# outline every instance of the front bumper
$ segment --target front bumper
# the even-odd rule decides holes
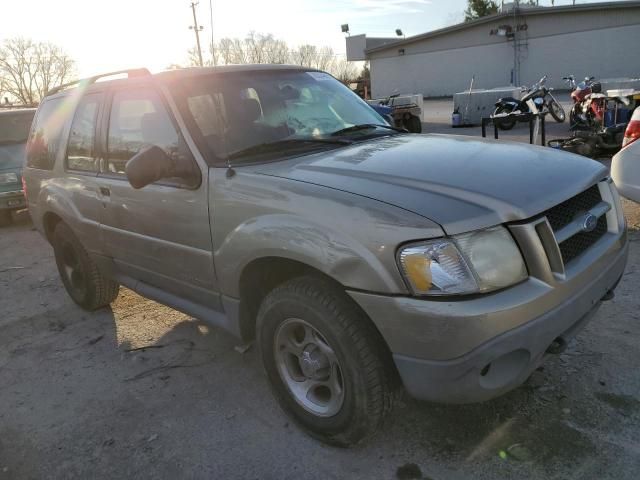
[[[486,400],[500,395],[522,384],[541,362],[547,350],[559,337],[566,341],[576,334],[592,317],[604,296],[616,286],[624,271],[628,252],[626,233],[609,236],[594,247],[587,258],[577,260],[564,278],[551,285],[533,277],[519,285],[494,294],[468,299],[434,301],[407,297],[390,297],[357,292],[348,292],[375,323],[390,347],[397,369],[408,392],[416,398],[447,403],[468,403]]]
[[[13,210],[17,209],[26,208],[26,203],[24,193],[21,189],[19,190],[15,190],[4,192],[0,192],[0,210]]]

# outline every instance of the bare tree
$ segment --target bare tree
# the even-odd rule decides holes
[[[38,42],[19,37],[5,40],[0,46],[0,94],[8,96],[21,103],[30,105],[38,103],[47,92],[54,87],[69,81],[74,74],[74,61],[59,47],[50,43]]]
[[[263,34],[252,32],[244,39],[232,38],[223,38],[214,45],[214,49],[204,61],[206,66],[214,65],[213,54],[215,54],[215,65],[258,63],[282,64],[289,63],[319,69],[331,73],[339,79],[347,82],[357,78],[357,68],[342,57],[334,53],[331,47],[318,47],[314,45],[306,44],[292,50],[283,40],[277,39],[271,34]],[[193,48],[189,53],[189,65],[194,66],[199,65],[197,53]]]
[[[336,60],[336,61],[331,72],[337,79],[346,84],[354,81],[357,79],[358,75],[357,67],[352,63],[348,61],[344,58],[340,58]]]

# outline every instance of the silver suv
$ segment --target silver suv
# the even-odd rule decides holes
[[[440,402],[478,402],[498,396],[522,384],[548,354],[559,353],[592,316],[602,301],[610,297],[625,268],[628,250],[625,221],[615,189],[601,164],[552,149],[454,136],[408,134],[392,127],[346,87],[324,72],[295,67],[262,65],[179,70],[152,75],[145,70],[128,71],[118,79],[96,77],[52,91],[40,105],[30,136],[24,177],[30,212],[37,228],[53,246],[61,279],[73,300],[88,311],[106,306],[117,297],[119,285],[229,331],[246,342],[255,341],[274,394],[283,408],[303,428],[325,442],[352,445],[377,430],[403,386],[413,397]]]

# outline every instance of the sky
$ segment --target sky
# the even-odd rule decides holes
[[[162,71],[172,64],[187,64],[187,50],[195,46],[194,32],[188,29],[193,20],[189,0],[24,0],[14,1],[4,0],[0,9],[0,39],[18,36],[55,43],[60,46],[75,60],[78,76],[83,77],[125,68],[146,67],[153,71]],[[394,36],[395,28],[401,28],[406,36],[422,33],[462,21],[466,0],[212,0],[213,10],[213,33],[216,40],[223,37],[235,37],[242,38],[252,31],[269,34],[286,41],[293,47],[304,43],[332,47],[337,54],[344,54],[345,44],[339,25],[349,23],[351,34],[365,33],[371,36]],[[209,0],[200,0],[196,8],[199,23],[205,26],[200,38],[204,45],[211,41],[211,31]],[[570,4],[572,0],[556,0],[555,5]],[[540,0],[540,5],[549,5],[552,0]],[[590,0],[578,0],[579,4]]]

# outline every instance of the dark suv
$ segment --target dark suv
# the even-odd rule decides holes
[[[62,281],[73,300],[89,311],[107,305],[117,297],[120,285],[225,329],[247,342],[255,340],[270,383],[282,407],[305,429],[327,442],[349,446],[376,430],[393,403],[401,383],[414,397],[443,402],[475,402],[492,398],[520,385],[548,354],[559,353],[611,294],[624,271],[628,248],[625,222],[615,188],[600,163],[552,149],[454,136],[410,134],[394,128],[340,82],[324,72],[296,67],[261,65],[179,70],[152,75],[143,70],[127,72],[128,78],[97,82],[97,77],[55,90],[42,101],[30,136],[25,176],[29,208],[36,226],[52,244]]]
[[[32,108],[0,108],[0,226],[7,225],[11,220],[11,211],[26,208],[23,192],[22,181],[22,170],[25,154],[25,147],[34,115],[36,110]]]

